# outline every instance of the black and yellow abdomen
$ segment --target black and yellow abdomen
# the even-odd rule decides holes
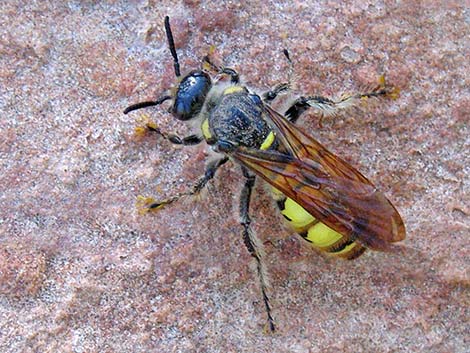
[[[294,230],[314,247],[320,250],[335,256],[350,260],[358,257],[367,249],[356,242],[345,237],[331,228],[319,221],[305,210],[302,206],[290,198],[286,197],[282,192],[272,187],[273,196],[281,213],[289,225]],[[266,150],[271,147],[275,139],[273,131],[271,132],[260,147],[261,150]]]
[[[314,247],[320,250],[335,256],[347,259],[354,259],[361,255],[367,249],[356,242],[346,238],[342,235],[316,219],[311,215],[301,206],[293,200],[287,197],[277,190],[273,188],[274,197],[281,213],[287,222],[294,230]]]

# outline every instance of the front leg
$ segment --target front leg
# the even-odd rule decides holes
[[[149,116],[145,114],[142,114],[138,121],[141,124],[135,128],[135,132],[136,136],[142,136],[149,132],[155,133],[160,136],[174,144],[188,146],[196,145],[200,143],[204,140],[201,136],[193,134],[185,137],[179,137],[178,135],[171,133],[169,134],[162,131],[160,129],[155,122],[151,120]]]
[[[230,77],[230,82],[233,84],[237,84],[240,82],[240,78],[238,73],[233,69],[225,67],[219,66],[212,62],[209,56],[211,54],[204,56],[202,60],[203,66],[206,70],[210,71],[214,71],[218,74],[221,75],[225,75]]]
[[[260,283],[261,290],[264,303],[267,314],[268,322],[270,331],[275,331],[274,321],[271,313],[271,309],[267,292],[268,283],[267,282],[265,267],[262,261],[263,252],[262,245],[250,227],[251,221],[249,214],[249,208],[252,191],[255,181],[255,176],[250,174],[246,168],[242,167],[243,174],[245,178],[245,183],[240,196],[240,222],[243,227],[243,240],[250,254],[256,259],[257,271]]]
[[[170,133],[170,134],[165,133],[160,130],[156,125],[157,124],[147,124],[146,129],[147,127],[148,131],[154,132],[161,136],[169,141],[174,144],[188,146],[196,145],[202,142],[204,137],[193,134],[182,138],[175,134]]]

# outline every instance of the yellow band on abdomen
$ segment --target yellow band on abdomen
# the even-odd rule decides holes
[[[348,259],[356,258],[362,254],[365,250],[363,246],[354,241],[350,240],[326,225],[320,222],[310,214],[301,206],[293,200],[284,196],[279,190],[274,189],[273,192],[279,208],[287,223],[306,240],[312,244],[315,248],[328,253],[332,255]]]

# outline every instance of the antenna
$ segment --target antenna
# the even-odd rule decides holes
[[[169,21],[169,16],[165,16],[164,22],[166,34],[169,46],[170,51],[172,55],[174,63],[174,68],[176,77],[180,77],[181,75],[180,71],[180,67],[176,51],[173,37]]]
[[[139,109],[146,108],[146,107],[155,106],[160,104],[167,100],[171,99],[173,97],[169,96],[164,96],[154,101],[147,101],[134,104],[126,108],[123,113],[126,114],[127,114],[132,111]]]

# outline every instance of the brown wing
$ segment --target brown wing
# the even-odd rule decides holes
[[[266,107],[275,128],[276,137],[288,153],[283,153],[275,151],[264,151],[242,147],[238,147],[231,155],[236,160],[253,171],[273,186],[298,203],[316,218],[349,239],[355,240],[369,248],[380,250],[386,250],[388,243],[399,241],[405,239],[405,228],[402,220],[398,212],[386,197],[366,178],[346,162],[333,154],[316,141],[269,107]]]

